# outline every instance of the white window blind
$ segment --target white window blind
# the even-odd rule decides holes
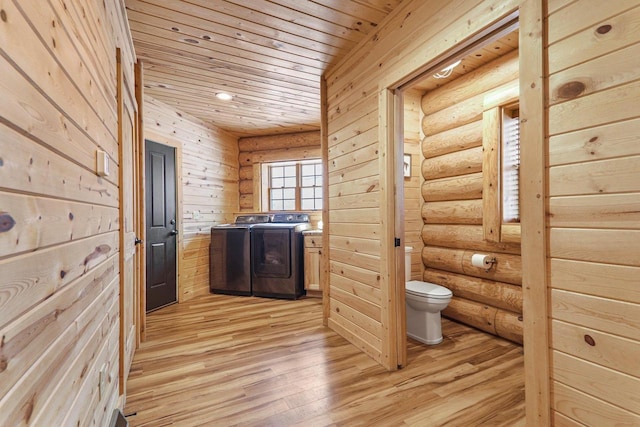
[[[520,223],[519,200],[519,178],[520,154],[519,115],[516,110],[510,112],[506,110],[503,116],[502,157],[502,215],[503,223]]]

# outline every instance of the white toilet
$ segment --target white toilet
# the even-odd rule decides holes
[[[441,317],[440,312],[447,307],[452,297],[452,292],[448,289],[442,286],[427,282],[411,280],[406,282],[406,309],[407,335],[412,338],[429,345],[434,345],[442,342]],[[411,247],[405,247],[405,270],[406,278],[410,278],[411,270]]]

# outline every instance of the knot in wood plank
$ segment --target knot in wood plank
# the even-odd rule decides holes
[[[6,232],[12,229],[16,223],[12,216],[5,212],[0,212],[0,232]]]
[[[557,92],[558,98],[570,99],[575,98],[581,95],[586,90],[586,86],[583,82],[577,81],[573,81],[564,84],[558,88]]]

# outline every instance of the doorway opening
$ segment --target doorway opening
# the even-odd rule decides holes
[[[394,112],[396,203],[396,236],[403,236],[403,244],[396,253],[397,302],[405,305],[405,281],[416,280],[438,284],[452,291],[454,296],[444,313],[446,317],[522,344],[522,299],[521,278],[490,277],[493,272],[468,268],[462,260],[476,252],[499,251],[506,258],[520,256],[519,235],[511,241],[488,241],[484,235],[486,202],[483,195],[487,193],[485,177],[499,170],[488,170],[483,152],[483,140],[487,131],[485,112],[488,107],[508,103],[513,111],[518,99],[519,77],[518,63],[519,33],[518,13],[516,12],[423,67],[420,71],[406,77],[394,87]],[[398,307],[398,361],[406,360],[406,320],[403,307]],[[514,298],[497,297],[481,286],[489,281],[499,282],[498,286]],[[404,271],[405,247],[411,258],[409,271]]]

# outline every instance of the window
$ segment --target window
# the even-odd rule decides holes
[[[298,210],[307,211],[322,210],[322,165],[320,160],[310,160],[308,161],[286,162],[263,164],[262,168],[263,196],[263,206],[268,206],[268,211],[294,211]]]
[[[502,183],[501,187],[502,199],[502,223],[520,223],[519,184],[520,150],[519,119],[519,112],[516,106],[513,108],[505,108],[502,112],[502,150],[501,155]]]
[[[296,165],[272,165],[268,167],[269,175],[269,210],[283,211],[284,210],[296,210],[297,169]]]
[[[520,214],[519,191],[520,178],[519,174],[520,158],[518,87],[514,85],[507,88],[500,92],[488,94],[485,98],[485,109],[483,113],[483,235],[485,240],[492,242],[520,242]]]
[[[320,161],[311,163],[305,164],[301,164],[301,210],[322,210],[322,165]]]

